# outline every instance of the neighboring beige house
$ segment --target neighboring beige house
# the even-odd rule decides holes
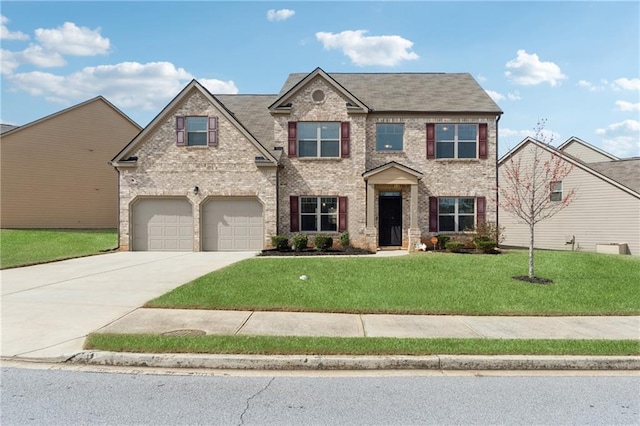
[[[631,254],[640,256],[640,157],[620,159],[573,136],[562,144],[557,149],[528,137],[499,160],[499,182],[503,180],[502,170],[504,164],[511,158],[521,157],[525,166],[529,151],[537,147],[543,150],[546,156],[555,154],[573,166],[569,175],[555,186],[557,198],[576,188],[575,198],[569,205],[554,216],[535,225],[535,247],[541,249],[568,250]],[[529,227],[501,208],[499,214],[499,224],[505,227],[505,246],[527,247],[529,243]]]
[[[139,126],[104,98],[100,96],[22,126],[2,126],[0,150],[0,228],[117,228],[118,187],[117,174],[109,162],[117,152],[141,130]]]
[[[412,248],[423,237],[466,229],[482,221],[496,221],[496,207],[487,200],[494,198],[497,173],[497,125],[502,112],[470,74],[418,73],[327,73],[319,68],[308,74],[290,74],[278,95],[213,95],[194,79],[112,160],[120,175],[120,249],[125,250],[260,250],[270,245],[270,237],[277,234],[326,233],[336,236],[348,231],[354,245],[374,249],[382,247]]]

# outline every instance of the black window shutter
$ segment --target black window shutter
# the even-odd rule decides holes
[[[487,149],[488,151],[487,142],[487,123],[480,123],[478,131],[479,137],[479,159],[487,159]]]
[[[350,122],[341,122],[341,158],[348,158],[350,154]]]
[[[290,196],[290,232],[298,232],[300,227],[299,226],[299,207],[298,196]]]
[[[429,197],[429,232],[438,232],[438,197]]]
[[[290,121],[288,124],[288,157],[297,157],[297,122]]]
[[[426,123],[426,147],[427,159],[436,159],[435,150],[435,124],[431,123]]]
[[[184,146],[185,144],[185,117],[183,116],[176,116],[176,145],[179,146]]]
[[[338,216],[339,214],[338,223],[338,231],[343,232],[347,231],[348,227],[347,215],[348,203],[348,197],[339,197]]]

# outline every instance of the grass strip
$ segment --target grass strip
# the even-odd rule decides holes
[[[117,233],[115,229],[2,229],[0,233],[0,269],[24,266],[84,256],[96,254],[113,249],[117,247]]]
[[[449,338],[427,339],[393,338],[349,338],[315,337],[208,335],[202,336],[169,336],[145,334],[102,334],[94,333],[87,337],[84,348],[88,350],[99,350],[115,352],[153,353],[239,354],[256,355],[451,355],[576,355],[622,356],[640,355],[640,340],[567,340],[545,339],[457,339]]]

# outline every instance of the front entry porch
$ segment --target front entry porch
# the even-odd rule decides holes
[[[422,173],[395,162],[391,162],[368,171],[362,175],[366,182],[367,194],[367,210],[365,236],[368,249],[375,250],[384,247],[393,247],[404,248],[411,251],[420,240],[421,233],[418,222],[418,182],[422,177]]]

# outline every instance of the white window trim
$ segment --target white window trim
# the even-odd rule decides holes
[[[306,121],[298,123],[310,124],[313,123],[317,123],[316,136],[316,156],[304,156],[300,155],[301,151],[300,146],[300,141],[311,141],[311,139],[302,139],[298,135],[297,146],[298,158],[309,158],[332,159],[336,159],[341,158],[341,141],[342,131],[341,127],[340,122],[326,121]],[[322,149],[321,124],[323,123],[329,123],[338,125],[338,139],[324,139],[325,141],[338,142],[338,156],[327,156],[325,157],[321,156]]]
[[[449,160],[453,159],[460,160],[473,160],[479,158],[479,127],[478,123],[453,123],[451,124],[439,123],[435,125],[434,133],[435,131],[435,147],[436,159],[442,159]],[[475,156],[470,158],[459,158],[458,151],[458,147],[460,142],[458,138],[458,125],[473,125],[476,127],[475,150]],[[444,142],[449,143],[453,142],[454,146],[454,152],[453,157],[437,157],[438,149],[438,142]],[[437,136],[438,134],[438,126],[454,126],[454,140],[443,140],[439,141]],[[462,143],[470,143],[470,140],[466,140]]]
[[[338,232],[339,224],[339,196],[307,196],[303,195],[299,197],[299,226],[300,232],[309,233],[331,233]],[[316,229],[315,231],[305,230],[302,229],[303,225],[302,216],[315,216],[317,227],[321,229],[322,220],[322,216],[335,216],[336,230],[326,230]],[[336,209],[336,213],[321,213],[321,203],[323,198],[330,198],[335,199]],[[303,213],[302,208],[303,198],[312,198],[316,199],[316,213]]]
[[[459,222],[458,218],[461,216],[469,217],[473,216],[473,224],[477,223],[477,197],[459,196],[460,197],[446,196],[438,197],[438,232],[447,233],[456,233],[465,232],[464,229],[460,230],[459,227]],[[469,198],[474,200],[474,210],[473,214],[465,213],[459,214],[459,199],[464,198]],[[440,200],[444,198],[452,198],[455,200],[454,207],[454,212],[450,213],[440,214]],[[440,217],[442,216],[453,217],[455,229],[452,231],[444,231],[440,229],[441,222]]]
[[[551,183],[550,201],[553,202],[561,202],[563,198],[563,182],[561,181],[556,181]],[[553,199],[558,197],[557,196],[557,195],[559,195],[559,199]],[[553,196],[556,195],[556,197]]]
[[[184,126],[185,136],[185,146],[190,147],[207,147],[209,144],[209,122],[208,116],[185,116],[185,122]],[[206,124],[206,128],[200,132],[200,130],[196,131],[189,131],[189,118],[201,118],[205,119]],[[189,143],[189,134],[204,133],[205,135],[205,144],[193,145]]]

